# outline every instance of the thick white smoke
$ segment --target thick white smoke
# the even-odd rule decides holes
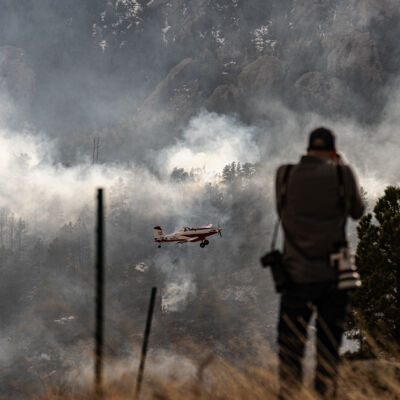
[[[240,123],[232,117],[210,113],[204,111],[190,121],[188,126],[185,130],[182,138],[173,145],[165,149],[157,157],[157,163],[160,170],[170,173],[176,167],[183,168],[188,171],[195,169],[199,169],[205,171],[206,175],[210,177],[222,171],[225,165],[229,164],[233,161],[256,163],[260,158],[260,151],[254,139],[255,134],[257,130],[255,127],[249,127]]]
[[[256,140],[260,130],[242,125],[233,118],[203,112],[191,120],[181,139],[157,155],[149,151],[149,157],[155,159],[161,178],[157,177],[146,168],[134,166],[128,168],[117,165],[92,165],[88,162],[68,168],[56,162],[52,143],[44,136],[33,135],[29,131],[21,132],[11,131],[4,126],[0,127],[0,207],[6,207],[35,226],[37,231],[46,231],[50,234],[59,228],[60,222],[67,222],[77,217],[85,206],[93,208],[96,187],[110,188],[121,178],[129,188],[129,208],[139,210],[145,214],[152,213],[155,220],[169,214],[181,215],[176,227],[192,216],[193,204],[202,189],[202,182],[191,181],[177,185],[169,180],[170,172],[176,167],[188,170],[199,169],[203,178],[212,182],[225,166],[233,161],[248,162],[261,162],[271,176],[263,176],[264,183],[272,190],[274,169],[282,162],[297,162],[302,149],[306,148],[308,131],[319,125],[327,125],[336,130],[338,138],[338,148],[344,159],[352,165],[359,177],[360,184],[366,191],[371,204],[381,195],[388,184],[398,184],[399,159],[398,155],[399,139],[395,109],[396,100],[388,107],[386,120],[371,132],[349,121],[323,121],[317,116],[311,116],[302,136],[285,131],[271,139],[265,131],[264,140]],[[295,117],[293,113],[287,112],[288,116]],[[279,149],[271,154],[271,148]],[[57,212],[57,218],[51,214]]]
[[[159,179],[146,168],[134,166],[128,168],[117,165],[92,165],[89,161],[69,167],[59,164],[54,158],[55,151],[51,142],[45,137],[31,134],[28,130],[24,132],[14,132],[0,125],[0,207],[6,207],[30,223],[40,227],[50,233],[59,228],[58,224],[76,219],[85,206],[93,209],[96,188],[103,187],[107,190],[122,179],[129,189],[129,209],[140,210],[142,214],[152,213],[156,221],[161,215],[176,214],[189,217],[192,209],[192,204],[201,189],[200,184],[192,181],[178,186],[169,180],[169,174],[174,167],[182,167],[188,170],[202,168],[203,178],[212,179],[231,161],[254,162],[259,160],[259,151],[253,139],[254,128],[245,127],[232,118],[203,113],[191,121],[181,141],[161,152],[157,159],[160,174],[163,178]]]

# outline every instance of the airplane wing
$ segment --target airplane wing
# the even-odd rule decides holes
[[[193,237],[191,238],[182,238],[178,243],[192,242],[200,240],[200,238],[198,237]]]
[[[211,228],[212,226],[212,224],[208,224],[206,225],[199,227],[201,228]]]

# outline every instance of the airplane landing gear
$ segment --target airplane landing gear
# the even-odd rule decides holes
[[[203,243],[206,245],[210,244],[209,243],[209,242],[206,238],[206,241],[205,239]]]
[[[201,244],[200,242],[200,247],[203,248],[206,246],[204,242],[202,242]]]
[[[200,243],[200,247],[203,248],[210,243],[209,242],[208,240],[205,240]]]
[[[159,243],[158,248],[161,248],[161,244],[160,245]]]

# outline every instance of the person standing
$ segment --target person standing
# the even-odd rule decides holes
[[[276,202],[284,233],[284,249],[282,261],[288,282],[281,295],[278,331],[280,399],[293,399],[302,382],[302,363],[307,335],[307,328],[314,311],[316,312],[317,338],[317,361],[314,384],[315,390],[325,398],[335,398],[337,389],[337,378],[339,358],[339,350],[344,330],[344,326],[349,304],[349,291],[338,289],[337,270],[331,266],[330,255],[338,252],[339,248],[347,243],[345,229],[347,218],[359,219],[363,215],[364,207],[357,181],[350,167],[342,163],[335,146],[335,134],[329,129],[321,127],[311,132],[307,151],[298,164],[279,166],[276,177]]]

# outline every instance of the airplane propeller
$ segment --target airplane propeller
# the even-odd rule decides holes
[[[222,231],[221,233],[222,229],[223,228],[221,228],[219,223],[218,222],[218,226],[217,230],[218,228],[218,233],[220,236],[221,238],[222,236]]]

